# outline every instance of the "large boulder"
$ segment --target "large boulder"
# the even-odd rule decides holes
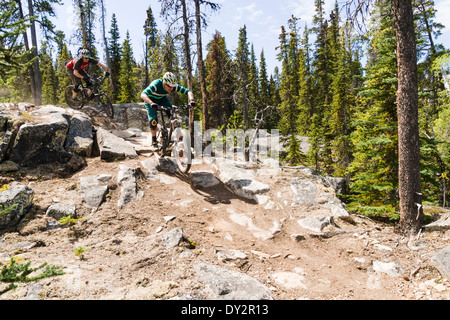
[[[123,160],[126,158],[135,158],[138,156],[135,150],[131,144],[123,139],[115,135],[109,131],[102,128],[98,127],[96,133],[96,137],[101,159],[107,161],[112,161]]]
[[[43,119],[38,124],[29,123],[23,124],[20,128],[16,137],[11,151],[10,160],[19,164],[24,167],[35,167],[38,165],[55,162],[66,163],[71,159],[72,154],[65,150],[64,146],[69,125],[67,119],[60,113],[51,113],[41,118]]]
[[[66,150],[74,153],[84,157],[90,157],[92,152],[94,142],[93,135],[93,127],[91,118],[85,114],[80,112],[76,112],[70,120],[70,124],[65,145]]]

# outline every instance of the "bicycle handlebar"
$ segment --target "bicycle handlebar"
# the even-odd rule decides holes
[[[171,108],[165,106],[161,106],[157,105],[157,108],[154,110],[161,111],[177,110],[181,109],[186,110],[190,108],[192,107],[190,105],[178,106],[174,106]]]

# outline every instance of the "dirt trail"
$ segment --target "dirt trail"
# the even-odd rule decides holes
[[[108,163],[96,158],[87,160],[87,167],[66,179],[44,179],[30,173],[22,182],[29,185],[35,192],[34,209],[19,226],[18,231],[12,230],[0,234],[0,261],[6,261],[12,256],[18,256],[36,265],[44,262],[62,266],[66,274],[30,284],[19,284],[18,288],[3,295],[0,299],[167,299],[187,295],[199,299],[208,298],[208,289],[192,268],[196,263],[204,262],[249,275],[269,288],[274,299],[292,300],[301,299],[355,299],[359,300],[386,299],[449,299],[450,285],[430,264],[430,256],[449,245],[449,231],[428,231],[421,234],[414,247],[408,244],[409,240],[394,233],[393,226],[354,215],[351,220],[335,220],[339,227],[320,235],[309,233],[299,227],[297,219],[308,216],[308,210],[293,206],[281,196],[289,192],[289,175],[266,176],[265,182],[271,186],[268,195],[275,202],[271,210],[233,194],[221,184],[211,188],[194,189],[189,176],[161,174],[159,179],[138,178],[138,189],[144,193],[142,199],[136,200],[119,210],[117,205],[120,189],[116,182],[120,164],[138,168],[146,157],[141,155],[137,159]],[[80,177],[103,174],[111,174],[110,191],[104,203],[95,211],[84,206],[78,189]],[[45,216],[45,210],[53,203],[75,203],[77,208],[77,217],[86,219],[73,226],[47,230],[47,223],[55,219]],[[187,241],[174,248],[164,250],[155,244],[154,234],[162,234],[180,226]],[[401,268],[396,277],[374,270],[373,262],[395,263]],[[218,253],[236,249],[245,254],[244,258],[219,260]],[[217,170],[214,164],[194,164],[191,170]],[[80,246],[88,249],[81,260],[74,252]],[[267,238],[268,231],[274,235]],[[440,214],[449,214],[441,209]],[[278,227],[274,221],[282,222]]]

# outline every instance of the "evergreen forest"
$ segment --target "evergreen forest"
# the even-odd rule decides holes
[[[221,130],[240,128],[246,130],[254,127],[256,114],[268,106],[273,106],[273,112],[267,114],[262,129],[279,129],[286,148],[280,155],[281,161],[289,166],[307,166],[324,175],[344,177],[348,188],[341,196],[350,212],[394,220],[399,220],[399,165],[397,92],[399,83],[396,32],[392,0],[371,0],[366,14],[355,18],[355,11],[336,2],[332,12],[324,12],[324,0],[315,0],[315,14],[310,26],[293,15],[280,29],[277,56],[281,67],[268,71],[264,51],[256,52],[244,24],[239,30],[237,50],[230,50],[221,32],[217,30],[209,40],[201,37],[212,13],[221,11],[221,4],[202,0],[159,0],[157,8],[148,7],[146,20],[129,27],[142,28],[143,60],[139,62],[135,57],[142,54],[134,52],[128,30],[119,30],[117,17],[113,12],[111,21],[106,21],[107,0],[72,0],[78,27],[75,34],[65,34],[54,25],[56,7],[62,4],[63,0],[0,0],[0,103],[28,101],[37,105],[53,104],[65,106],[64,90],[71,82],[64,65],[83,48],[87,48],[93,57],[106,65],[111,74],[107,86],[114,103],[142,102],[139,96],[152,80],[160,78],[168,69],[177,75],[181,83],[196,94],[195,120],[202,121],[203,130],[217,127]],[[423,205],[448,207],[450,199],[450,50],[439,44],[439,34],[444,27],[435,21],[436,10],[433,0],[411,0],[416,41],[421,192]],[[184,96],[172,96],[172,104],[179,105],[187,103]],[[302,137],[307,137],[310,147],[308,152],[303,152],[300,146]],[[75,41],[80,44],[77,52],[70,52],[68,43]],[[161,26],[156,23],[155,14],[160,14],[167,24]],[[38,32],[44,40],[37,44]],[[99,68],[93,68],[92,72],[104,72]]]

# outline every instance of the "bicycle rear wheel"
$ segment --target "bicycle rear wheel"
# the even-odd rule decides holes
[[[97,103],[105,113],[108,117],[113,118],[114,116],[114,110],[110,99],[105,93],[101,94],[97,97]]]
[[[192,154],[190,146],[189,136],[185,131],[180,128],[178,128],[173,132],[174,146],[173,152],[174,152],[178,168],[182,173],[186,173],[190,170],[191,166]]]
[[[77,99],[79,100],[73,100],[73,94],[75,87],[74,85],[68,85],[70,86],[66,87],[64,94],[65,96],[65,100],[69,107],[70,107],[77,110],[82,108],[84,105],[84,101],[81,92],[78,92]]]

